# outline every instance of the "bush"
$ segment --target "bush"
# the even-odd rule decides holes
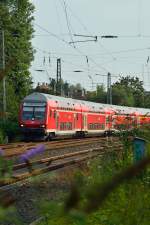
[[[9,142],[10,141],[11,141],[15,139],[18,134],[19,136],[19,127],[17,122],[16,121],[12,122],[14,121],[10,121],[6,120],[7,121],[1,121],[0,124],[0,140],[3,144],[5,142],[8,137]]]
[[[58,224],[65,225],[130,225],[135,224],[146,225],[150,224],[150,218],[149,214],[150,204],[150,194],[149,190],[150,184],[150,168],[147,168],[143,174],[135,177],[122,183],[116,187],[113,191],[111,191],[105,200],[100,206],[101,207],[94,208],[99,202],[99,198],[98,197],[101,192],[105,194],[104,188],[108,181],[112,179],[112,177],[120,171],[124,171],[130,165],[132,165],[133,161],[133,153],[131,144],[129,144],[131,135],[129,132],[128,136],[126,133],[122,138],[123,142],[125,145],[124,151],[127,153],[127,157],[118,158],[113,155],[109,155],[95,161],[88,165],[87,172],[86,174],[80,172],[80,179],[75,179],[74,184],[70,192],[69,197],[65,203],[61,202],[49,203],[42,208],[45,209],[45,216],[48,225]],[[144,137],[148,141],[150,140],[149,129],[143,127],[142,134],[141,129],[133,134],[133,138],[136,134],[140,137]],[[86,203],[90,203],[94,210],[86,211],[88,204]],[[150,147],[148,144],[147,147],[147,152],[149,151]],[[44,225],[46,223],[41,222],[40,225]],[[91,202],[87,200],[91,198]],[[66,211],[66,203],[68,207]],[[95,197],[97,197],[97,202]]]
[[[4,142],[4,135],[2,130],[0,128],[0,144],[3,144]]]

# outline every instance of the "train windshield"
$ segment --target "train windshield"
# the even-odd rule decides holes
[[[45,118],[45,107],[43,106],[24,106],[23,109],[22,119],[25,120],[36,120],[43,121]]]

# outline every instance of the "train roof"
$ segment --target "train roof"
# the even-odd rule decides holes
[[[61,107],[72,108],[77,109],[81,109],[81,107],[83,111],[87,111],[102,112],[100,111],[106,112],[111,114],[115,113],[124,114],[132,114],[139,115],[137,114],[144,115],[150,115],[150,109],[142,108],[129,107],[125,106],[112,105],[100,103],[98,103],[87,101],[79,100],[57,96],[52,95],[43,93],[42,93],[35,92],[31,94],[24,98],[23,102],[30,102],[30,103],[34,101],[35,102],[45,103],[51,101],[52,101],[53,104],[58,106]]]

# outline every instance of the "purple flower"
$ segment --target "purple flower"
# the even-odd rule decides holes
[[[4,156],[4,151],[1,147],[0,150],[0,156]]]
[[[39,145],[36,147],[29,150],[24,153],[25,154],[20,155],[19,160],[20,162],[24,162],[35,156],[44,152],[45,150],[45,145],[41,144],[42,145]]]

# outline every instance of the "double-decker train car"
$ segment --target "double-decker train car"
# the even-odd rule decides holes
[[[21,131],[26,139],[31,139],[35,138],[40,139],[50,139],[56,136],[67,135],[78,136],[83,137],[86,135],[97,134],[101,134],[109,132],[116,132],[121,129],[125,130],[133,129],[133,127],[137,127],[143,124],[150,124],[150,109],[146,109],[111,105],[78,100],[56,96],[40,93],[34,93],[24,98],[20,107],[19,119],[19,123]]]

